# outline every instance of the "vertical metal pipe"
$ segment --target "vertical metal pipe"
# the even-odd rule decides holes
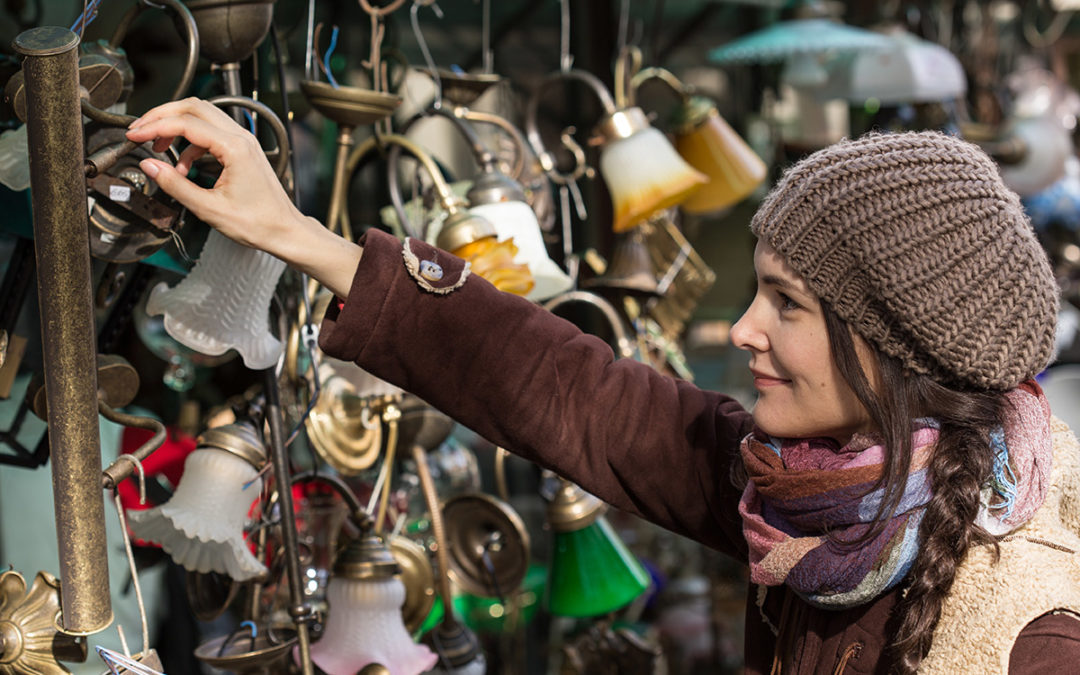
[[[14,41],[15,50],[22,55],[28,113],[27,123],[35,242],[52,471],[61,586],[61,626],[67,633],[90,634],[106,628],[112,621],[108,575],[98,416],[96,357],[84,165],[84,148],[78,77],[78,35],[63,27],[37,27],[21,33]]]
[[[271,440],[271,458],[278,497],[279,519],[286,566],[286,575],[289,593],[290,611],[297,632],[299,647],[299,659],[303,675],[313,675],[308,622],[312,617],[311,609],[303,597],[303,582],[300,569],[298,540],[287,454],[285,446],[277,378],[273,367],[264,371],[264,385],[266,400],[265,414],[269,424]]]

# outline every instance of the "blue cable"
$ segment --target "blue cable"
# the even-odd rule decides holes
[[[70,30],[74,32],[82,24],[82,30],[84,31],[86,27],[90,25],[97,15],[97,10],[102,0],[92,0],[86,6],[84,10],[72,25]],[[82,23],[85,19],[85,24]]]
[[[339,27],[335,25],[333,28],[329,47],[325,53],[323,59],[324,68],[329,82],[335,89],[340,87],[339,86],[332,74],[330,62],[331,56],[336,48],[339,31]]]

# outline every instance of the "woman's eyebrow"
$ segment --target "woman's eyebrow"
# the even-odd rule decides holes
[[[761,277],[761,283],[767,285],[774,286],[793,291],[799,291],[800,289],[788,279],[775,275],[767,274]]]

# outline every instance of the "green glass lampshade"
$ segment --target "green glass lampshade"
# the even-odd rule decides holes
[[[649,576],[635,557],[625,546],[606,519],[601,516],[588,526],[574,531],[556,532],[547,595],[547,605],[551,614],[574,617],[586,617],[603,615],[626,605],[646,590],[650,582]]]
[[[875,32],[843,24],[824,18],[807,18],[780,22],[759,31],[751,33],[710,51],[707,58],[713,63],[724,65],[730,64],[775,63],[791,58],[827,52],[855,52],[866,50],[887,49],[890,45],[890,39]]]

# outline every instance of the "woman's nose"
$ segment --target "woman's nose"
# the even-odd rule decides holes
[[[766,351],[768,344],[767,337],[755,319],[754,311],[756,303],[753,303],[732,327],[730,331],[730,337],[732,344],[741,349],[756,351]]]

